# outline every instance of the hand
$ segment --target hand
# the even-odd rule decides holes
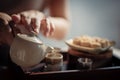
[[[11,21],[11,18],[8,14],[0,12],[0,43],[3,44],[1,43],[10,45],[12,43],[13,37],[11,31],[11,29],[9,25],[9,21]]]
[[[45,18],[44,14],[41,12],[33,10],[28,10],[30,11],[25,11],[18,14],[13,14],[12,17],[13,21],[16,23],[16,27],[18,27],[20,29],[21,33],[25,33],[28,34],[32,32],[33,31],[38,34],[39,32],[40,34],[40,30],[44,36],[47,36],[52,35],[53,31],[54,33],[54,26],[51,21],[47,18]]]

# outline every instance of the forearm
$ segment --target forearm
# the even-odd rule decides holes
[[[65,38],[69,30],[70,24],[69,20],[59,17],[50,17],[50,19],[53,23],[55,27],[55,32],[54,30],[53,35],[49,36],[50,38],[54,38],[58,40],[61,40]]]

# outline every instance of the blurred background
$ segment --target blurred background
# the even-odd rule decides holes
[[[73,38],[76,36],[84,35],[95,36],[101,37],[104,38],[108,38],[108,39],[116,41],[116,43],[115,47],[120,48],[120,43],[119,45],[120,41],[120,0],[68,0],[69,2],[70,11],[71,19],[71,27],[69,32],[65,40]],[[59,41],[61,42],[49,40],[46,39],[45,43],[52,46],[63,48],[64,48],[68,46],[63,42],[65,41]]]

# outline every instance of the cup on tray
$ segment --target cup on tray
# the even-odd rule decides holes
[[[92,68],[93,60],[89,58],[78,58],[78,69],[81,70],[91,70]]]
[[[52,53],[47,53],[45,57],[46,67],[46,71],[58,71],[62,70],[63,62],[63,55],[61,53],[57,52],[50,52]]]

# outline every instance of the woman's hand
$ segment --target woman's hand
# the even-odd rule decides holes
[[[0,44],[6,44],[10,45],[12,43],[13,39],[12,32],[11,34],[12,31],[9,25],[9,21],[11,21],[12,20],[10,16],[8,14],[0,12]]]
[[[54,31],[54,26],[50,20],[51,19],[45,18],[45,17],[43,13],[35,10],[28,10],[30,11],[25,11],[17,14],[13,14],[12,17],[12,18],[16,25],[16,27],[20,29],[21,33],[25,33],[28,34],[32,32],[33,31],[38,34],[39,32],[40,34],[40,30],[44,36],[48,36],[52,35],[52,34]]]

